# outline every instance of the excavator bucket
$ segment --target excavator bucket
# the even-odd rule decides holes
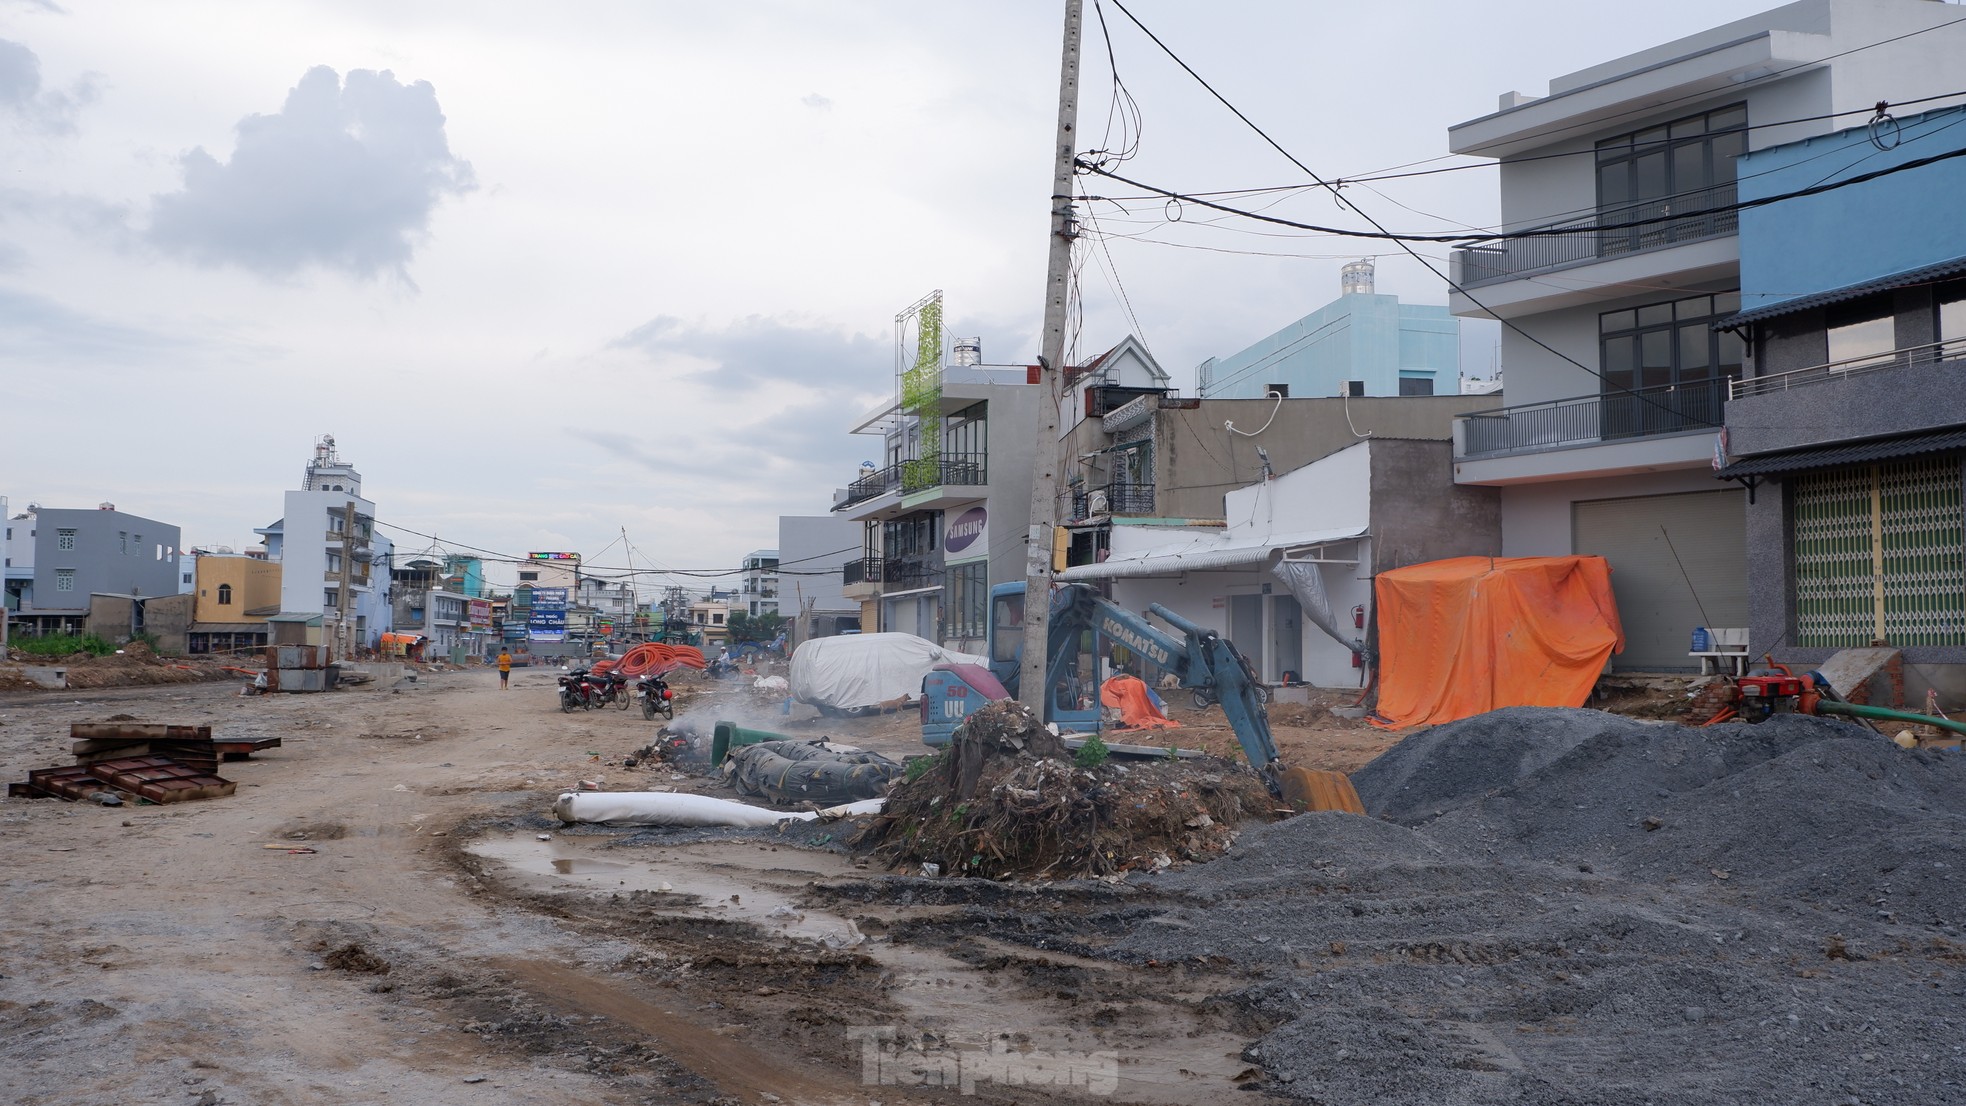
[[[1279,778],[1284,798],[1293,809],[1304,811],[1337,811],[1361,815],[1365,813],[1361,800],[1347,776],[1339,771],[1309,769],[1296,767],[1283,770]]]

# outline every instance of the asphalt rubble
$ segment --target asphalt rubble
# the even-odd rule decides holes
[[[1270,1094],[1331,1106],[1805,1103],[1923,1106],[1966,1099],[1966,763],[1957,752],[1905,751],[1860,726],[1806,716],[1700,729],[1578,710],[1510,708],[1414,734],[1352,777],[1371,817],[1309,813],[1271,824],[1248,824],[1224,856],[1127,883],[1163,909],[1006,923],[1004,935],[1162,971],[1195,964],[1248,984],[1221,998],[1259,1038],[1245,1054]]]

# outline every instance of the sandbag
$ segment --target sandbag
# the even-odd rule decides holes
[[[744,746],[733,751],[725,762],[725,773],[739,793],[781,803],[843,803],[883,796],[890,784],[904,773],[902,764],[875,752],[849,750],[823,742],[773,741]]]
[[[586,823],[614,825],[770,827],[784,821],[827,820],[881,811],[884,798],[831,807],[825,810],[792,812],[773,811],[711,796],[655,792],[570,792],[559,795],[552,812],[565,824]]]

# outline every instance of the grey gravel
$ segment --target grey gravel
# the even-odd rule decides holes
[[[1143,890],[1174,896],[1178,905],[1113,932],[1078,935],[1113,958],[1164,964],[1217,956],[1261,979],[1224,998],[1264,1034],[1252,1050],[1271,1094],[1331,1106],[1807,1103],[1856,1100],[1881,1106],[1966,1102],[1966,945],[1958,937],[1966,918],[1966,761],[1957,753],[1900,750],[1864,728],[1806,716],[1697,729],[1574,710],[1511,708],[1413,735],[1353,777],[1372,818],[1317,813],[1250,830],[1220,860],[1134,881]]]

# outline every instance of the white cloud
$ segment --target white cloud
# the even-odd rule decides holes
[[[438,203],[476,187],[470,164],[451,155],[434,88],[426,81],[403,86],[389,71],[350,70],[344,83],[333,69],[318,65],[303,76],[277,114],[248,116],[237,124],[238,141],[229,161],[221,162],[200,147],[182,156],[183,189],[154,197],[148,238],[163,251],[205,266],[235,265],[276,278],[316,266],[366,278],[389,272],[407,279],[407,267]]]
[[[73,135],[80,110],[94,103],[98,97],[96,81],[91,75],[82,77],[67,91],[43,88],[40,61],[35,52],[18,42],[0,38],[0,110],[14,116],[18,125],[31,132],[59,136]]]

